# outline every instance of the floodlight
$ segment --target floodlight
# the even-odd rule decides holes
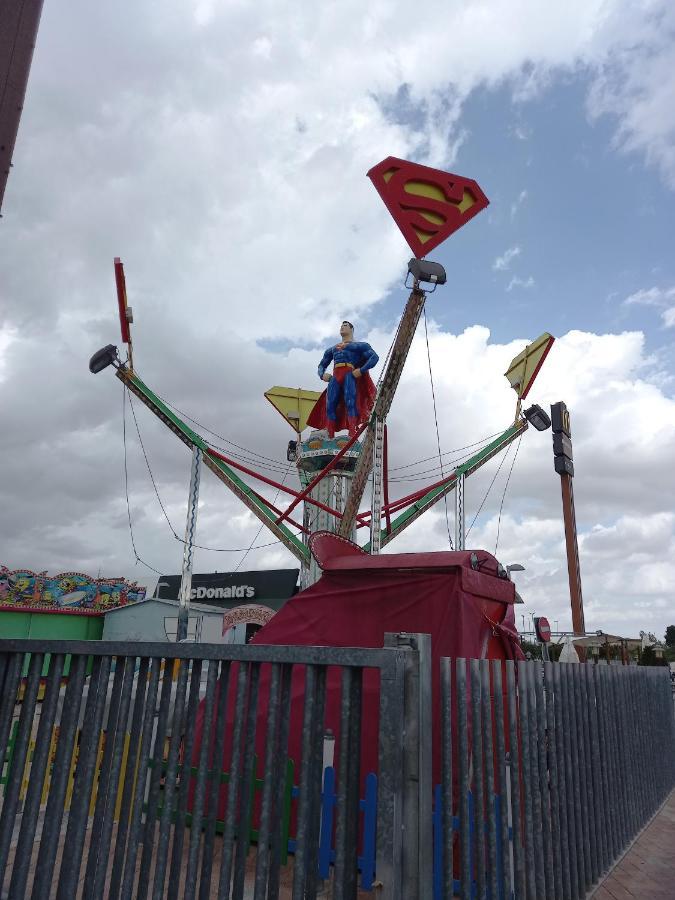
[[[95,353],[91,358],[89,364],[89,369],[92,374],[97,374],[109,366],[115,363],[118,357],[118,352],[115,345],[110,344]]]
[[[508,564],[506,567],[506,571],[509,573],[513,571],[523,571],[526,569],[522,564],[516,563],[512,564]]]
[[[536,403],[523,412],[527,421],[538,431],[544,431],[551,427],[551,420],[547,413],[537,404]]]
[[[408,264],[408,274],[413,276],[413,279],[417,282],[433,285],[432,292],[438,284],[446,284],[446,272],[441,264],[422,259],[412,258]]]

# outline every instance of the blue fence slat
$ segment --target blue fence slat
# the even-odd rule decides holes
[[[496,834],[496,845],[497,855],[496,860],[497,872],[498,894],[499,900],[506,900],[503,888],[503,873],[505,862],[501,828],[498,828]],[[496,821],[501,822],[501,796],[497,794],[494,797],[494,804]]]
[[[377,815],[377,801],[378,779],[374,773],[370,773],[366,778],[363,829],[363,852],[361,860],[361,886],[363,890],[371,890],[375,879],[376,843]]]
[[[335,771],[333,767],[327,767],[324,772],[323,790],[321,797],[321,826],[319,846],[319,874],[322,879],[328,879],[330,870],[334,814],[336,804],[335,781]]]
[[[442,785],[436,785],[434,789],[432,818],[433,822],[433,894],[434,900],[447,900],[443,896],[442,883],[442,848],[443,844],[442,833]],[[500,830],[497,836],[497,866],[500,885],[503,866],[508,864],[509,847],[503,848]],[[473,852],[473,836],[475,827],[473,793],[468,794],[469,816],[469,832],[470,848]],[[493,798],[495,813],[499,821],[501,806],[501,795],[494,794]],[[486,896],[492,900],[510,900],[514,896],[505,897],[501,888],[496,898],[492,898],[488,885]],[[453,879],[453,891],[455,895],[459,895],[461,891],[461,883],[459,879]],[[459,832],[459,815],[453,815],[453,829]],[[471,895],[476,897],[476,882],[472,881]],[[509,841],[512,841],[512,828],[509,828]],[[483,825],[483,831],[487,831],[487,821]]]
[[[357,860],[358,869],[361,874],[360,885],[362,890],[371,891],[375,880],[376,868],[377,802],[378,780],[376,773],[369,773],[365,780],[365,797],[359,801],[359,809],[363,814],[362,851]],[[335,861],[336,853],[332,845],[337,797],[335,786],[335,771],[333,767],[327,767],[324,771],[324,778],[321,799],[321,820],[318,861],[319,878],[326,879],[330,876],[330,867]],[[288,837],[288,853],[295,854],[297,846],[296,839]],[[292,799],[299,798],[299,787],[294,785],[291,790]]]
[[[437,784],[434,788],[433,799],[433,811],[432,815],[433,821],[433,894],[434,898],[442,898],[442,847],[443,843],[442,836],[442,786]]]

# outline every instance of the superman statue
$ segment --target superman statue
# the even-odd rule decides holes
[[[367,420],[376,394],[376,388],[368,372],[378,361],[379,357],[368,343],[353,341],[353,324],[343,320],[340,329],[341,342],[328,348],[321,359],[317,372],[321,379],[328,382],[328,386],[319,399],[307,420],[309,426],[327,430],[329,438],[334,438],[335,432],[348,428],[350,438],[355,436],[358,426]],[[333,376],[325,371],[333,360]]]

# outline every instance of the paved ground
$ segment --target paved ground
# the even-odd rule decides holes
[[[0,900],[8,900],[11,874],[15,856],[19,824],[17,824],[11,846],[6,873],[0,873]],[[254,845],[248,854],[244,887],[243,900],[252,900],[254,893],[256,858]],[[286,867],[280,870],[280,888],[277,900],[291,900],[293,879],[293,857],[291,856]],[[36,832],[36,839],[34,843],[28,868],[28,880],[26,893],[28,897],[35,886],[34,876],[43,824],[43,816],[41,816]],[[222,841],[218,836],[215,843],[210,897],[215,897],[217,893],[221,859]],[[64,840],[67,820],[67,816],[63,823],[61,838],[59,842],[54,869],[54,881],[57,882],[61,867],[69,864],[68,855],[64,851]],[[185,832],[184,839],[181,870],[177,895],[182,897],[188,857],[189,830]],[[86,862],[81,866],[77,892],[71,900],[90,900],[84,896],[84,875],[86,866]],[[317,897],[328,898],[332,893],[332,881],[320,883]],[[365,892],[358,890],[358,900],[376,900],[378,892]],[[153,885],[155,864],[155,853],[153,852],[149,883]],[[105,883],[109,885],[113,859],[111,853]],[[117,825],[114,825],[109,846],[114,846],[116,838]],[[85,837],[85,857],[91,835],[91,831],[88,827]],[[56,883],[54,883],[48,893],[50,900],[56,897]],[[168,865],[171,866],[172,852],[171,841],[168,850]],[[140,868],[140,853],[139,851],[136,868],[136,877]],[[162,897],[168,889],[168,877]],[[109,895],[106,888],[101,900]],[[152,843],[156,851],[157,839]]]
[[[671,900],[675,900],[675,791],[673,791],[665,805],[595,891],[592,896],[593,900]]]

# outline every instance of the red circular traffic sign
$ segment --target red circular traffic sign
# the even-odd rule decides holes
[[[551,641],[551,628],[548,619],[544,617],[539,617],[534,620],[535,624],[535,628],[538,640],[541,642],[547,643]]]

